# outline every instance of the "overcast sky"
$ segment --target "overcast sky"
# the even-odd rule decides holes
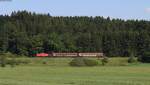
[[[49,13],[53,16],[102,16],[106,17],[109,16],[113,18],[132,19],[143,19],[150,20],[150,0],[11,0],[13,1],[5,0],[0,0],[0,14],[9,14],[13,11],[21,10],[25,10],[38,13]]]

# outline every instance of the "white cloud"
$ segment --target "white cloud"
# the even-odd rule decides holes
[[[150,13],[150,8],[146,8],[145,11],[146,13]]]

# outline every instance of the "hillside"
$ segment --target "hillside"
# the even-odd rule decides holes
[[[29,56],[32,52],[32,48],[36,48],[40,51],[38,52],[46,52],[50,51],[61,52],[103,52],[108,56],[128,56],[132,54],[136,56],[140,55],[145,51],[146,51],[150,50],[150,23],[149,21],[139,20],[130,20],[114,19],[106,18],[98,16],[94,17],[80,16],[70,16],[66,17],[60,16],[52,16],[49,14],[38,14],[25,11],[19,11],[17,12],[13,12],[10,16],[4,15],[6,16],[2,15],[0,17],[0,51],[3,52],[9,52],[20,55],[25,55]]]

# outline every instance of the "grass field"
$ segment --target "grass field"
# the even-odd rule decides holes
[[[8,66],[5,68],[0,68],[0,85],[150,85],[150,65],[148,64],[142,64],[123,66],[107,66],[87,67],[71,67],[66,65],[68,64],[63,64],[63,62],[60,62],[61,65],[59,67],[57,63],[56,65],[57,60],[61,60],[65,62],[68,62],[68,59],[56,59],[56,60],[52,62],[56,64],[44,65],[34,65],[35,62],[29,65],[21,65],[14,68],[12,68]],[[40,61],[38,58],[35,63],[40,62]]]

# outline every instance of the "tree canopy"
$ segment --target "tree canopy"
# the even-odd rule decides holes
[[[25,55],[29,56],[31,54],[32,48],[37,48],[42,52],[47,52],[51,51],[58,52],[103,52],[108,56],[130,56],[128,55],[133,54],[136,56],[141,55],[145,51],[149,51],[150,47],[150,21],[140,20],[130,20],[114,19],[106,18],[99,16],[94,17],[82,16],[50,16],[50,14],[38,14],[25,11],[19,11],[17,12],[12,12],[11,16],[5,15],[1,15],[0,18],[0,51],[3,52],[9,52],[20,55]]]

